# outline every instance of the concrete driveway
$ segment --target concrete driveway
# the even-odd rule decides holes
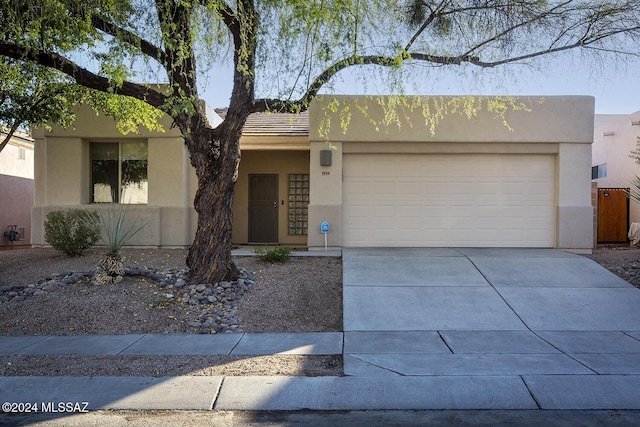
[[[472,386],[476,393],[501,399],[512,399],[515,406],[525,408],[532,403],[542,408],[605,409],[640,408],[640,291],[587,258],[557,250],[538,249],[373,248],[343,250],[345,358],[345,374],[357,377],[420,377],[446,389],[455,401],[457,389],[462,394]]]

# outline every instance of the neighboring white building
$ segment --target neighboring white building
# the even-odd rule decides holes
[[[0,153],[0,247],[12,245],[11,241],[4,235],[5,231],[9,231],[13,225],[21,232],[18,240],[13,242],[13,245],[30,245],[31,211],[34,201],[34,141],[29,135],[17,132],[10,141]],[[0,140],[4,139],[6,134],[0,132]]]
[[[592,148],[592,178],[599,188],[598,205],[598,239],[601,243],[626,241],[626,235],[631,223],[640,222],[640,204],[627,200],[623,190],[630,187],[632,178],[636,175],[640,175],[640,166],[629,154],[637,148],[636,144],[640,135],[640,111],[626,115],[595,115],[594,142]],[[615,189],[621,189],[617,196]],[[615,238],[614,234],[618,234],[620,238]]]

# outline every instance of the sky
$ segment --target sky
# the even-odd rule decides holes
[[[490,70],[482,70],[470,68],[466,70],[442,68],[434,69],[406,84],[404,89],[407,94],[428,95],[525,95],[542,96],[565,95],[585,95],[595,97],[595,109],[597,114],[629,114],[640,110],[640,59],[626,63],[589,60],[583,61],[575,55],[565,53],[559,56],[525,66],[519,65],[506,65]],[[371,77],[370,69],[357,77],[350,74],[340,75],[333,88],[323,90],[327,93],[342,94],[386,94],[390,92],[384,84]],[[229,69],[216,73],[216,85],[210,78],[200,95],[212,107],[224,107],[228,105],[231,87],[231,73]]]

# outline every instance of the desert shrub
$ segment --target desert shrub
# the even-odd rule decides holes
[[[79,209],[71,209],[63,211],[53,211],[47,214],[44,224],[45,239],[53,248],[62,252],[71,257],[81,256],[84,251],[92,246],[98,241],[100,234],[98,223],[98,216],[95,212],[91,212]]]
[[[285,262],[289,260],[291,250],[286,246],[279,246],[267,249],[263,248],[258,248],[253,252],[258,256],[260,260],[270,262]]]
[[[130,219],[129,210],[131,205],[125,204],[112,204],[104,210],[99,210],[97,214],[98,222],[100,225],[100,237],[107,247],[108,254],[119,255],[121,248],[125,245],[148,224],[148,217],[137,217]]]

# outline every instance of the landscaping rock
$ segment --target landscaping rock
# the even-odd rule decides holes
[[[122,270],[125,275],[147,277],[158,282],[169,291],[160,295],[169,301],[173,301],[195,307],[201,310],[198,318],[188,323],[190,327],[199,328],[199,333],[224,333],[241,330],[236,314],[237,304],[234,302],[255,284],[249,272],[242,270],[239,279],[233,282],[224,281],[217,284],[201,284],[187,285],[189,274],[189,269],[172,269],[160,271],[149,269],[126,268]],[[44,297],[48,291],[52,291],[61,286],[70,286],[82,282],[99,282],[104,273],[80,272],[62,272],[37,280],[36,283],[25,286],[6,286],[0,287],[0,303],[6,303],[10,301],[21,301],[31,297]]]

